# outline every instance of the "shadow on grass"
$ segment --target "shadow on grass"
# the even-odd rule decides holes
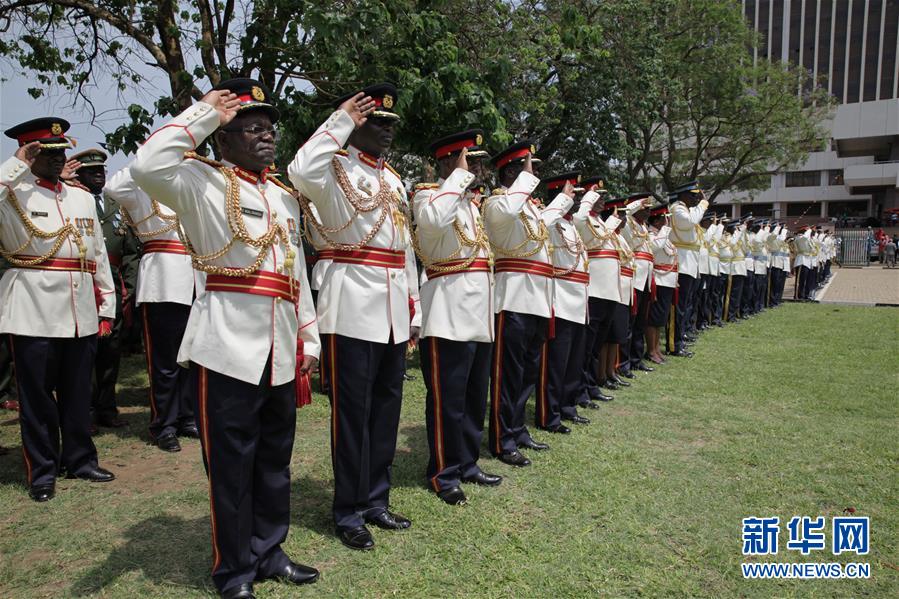
[[[334,525],[331,511],[333,498],[333,487],[332,482],[313,478],[308,475],[304,475],[298,478],[294,478],[291,485],[291,524],[323,535],[330,535],[334,533]]]
[[[210,524],[207,516],[188,520],[173,515],[160,515],[145,520],[124,531],[125,544],[112,549],[104,562],[88,571],[75,581],[70,590],[73,596],[88,596],[102,591],[107,587],[116,583],[117,579],[131,571],[139,571],[154,584],[209,590],[210,584],[209,574],[211,565]]]

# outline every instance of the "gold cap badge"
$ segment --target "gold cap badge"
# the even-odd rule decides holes
[[[63,131],[61,124],[57,123],[53,123],[51,126],[50,130],[53,135],[62,135]]]
[[[533,154],[537,153],[536,152],[536,147],[535,145],[531,145],[530,148],[530,152]]]
[[[391,109],[394,104],[394,100],[392,96],[393,95],[387,94],[383,97],[383,104],[384,108]]]
[[[258,86],[253,86],[251,90],[251,96],[256,100],[261,102],[265,100],[265,95],[262,89]]]
[[[475,144],[479,146],[482,145],[483,141],[483,137],[481,134],[477,134],[475,141]]]

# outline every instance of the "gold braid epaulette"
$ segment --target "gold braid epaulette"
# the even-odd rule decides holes
[[[240,186],[236,175],[232,169],[218,162],[199,155],[194,152],[185,152],[185,158],[194,159],[218,170],[226,179],[225,208],[228,225],[233,236],[222,249],[202,256],[196,252],[187,237],[182,235],[182,241],[190,254],[194,268],[210,274],[238,277],[248,276],[259,271],[269,250],[278,243],[283,246],[285,255],[284,266],[290,278],[290,285],[294,286],[293,269],[296,253],[290,245],[289,233],[277,222],[273,223],[264,234],[255,238],[250,236],[246,228],[240,204]],[[226,255],[237,240],[251,247],[260,249],[253,264],[243,268],[223,267],[207,263]]]
[[[267,182],[271,182],[285,191],[293,196],[295,194],[295,190],[291,187],[281,181],[276,177],[269,176],[266,179]]]
[[[76,179],[64,180],[60,179],[65,185],[85,191],[89,193],[92,193],[86,186]]]
[[[440,185],[436,183],[419,183],[414,186],[414,191],[418,191],[438,189]]]
[[[402,177],[398,171],[388,163],[385,160],[384,164],[384,168],[385,167],[391,172],[395,175],[402,181]]]

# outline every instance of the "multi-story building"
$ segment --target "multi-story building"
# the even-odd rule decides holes
[[[838,105],[833,118],[824,124],[832,136],[819,151],[813,151],[803,165],[792,171],[772,173],[769,187],[760,193],[721,193],[715,203],[729,205],[734,217],[750,212],[803,223],[835,219],[861,225],[870,217],[887,220],[887,210],[899,207],[899,50],[899,0],[742,0],[745,17],[762,39],[754,55],[755,60],[779,60],[803,66],[835,99]]]

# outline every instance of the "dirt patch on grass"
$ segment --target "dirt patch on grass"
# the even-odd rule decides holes
[[[101,462],[115,472],[117,478],[116,485],[125,494],[134,495],[147,493],[156,494],[183,490],[205,482],[199,442],[191,440],[182,440],[182,451],[177,453],[166,453],[149,444],[136,441],[118,447],[111,454],[101,455]]]

